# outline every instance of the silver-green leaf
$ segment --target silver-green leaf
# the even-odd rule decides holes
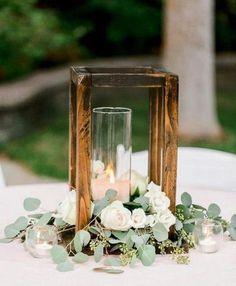
[[[4,230],[4,233],[6,238],[12,238],[16,237],[19,233],[19,231],[20,230],[16,229],[15,224],[10,224],[6,226]]]
[[[104,260],[104,264],[107,266],[115,266],[113,267],[117,266],[121,266],[121,262],[119,258],[110,257]]]
[[[168,239],[168,232],[164,225],[161,223],[157,223],[157,225],[156,223],[152,229],[153,229],[153,234],[156,240],[160,242],[164,241]]]
[[[63,262],[62,262],[57,265],[57,270],[61,272],[64,272],[73,271],[74,267],[74,265],[71,261],[67,260]]]
[[[38,221],[37,224],[40,225],[45,225],[49,222],[52,217],[52,213],[49,212],[44,214],[43,215]]]
[[[104,248],[102,244],[99,244],[95,249],[94,254],[94,258],[95,262],[99,262],[102,258],[103,256]]]
[[[20,217],[16,220],[14,224],[15,228],[19,231],[26,229],[26,228],[28,225],[28,219],[26,217],[22,216]]]
[[[207,212],[208,217],[210,218],[214,218],[218,217],[221,211],[220,207],[216,204],[214,203],[213,203],[209,205]]]
[[[80,238],[79,233],[76,233],[75,237],[74,238],[74,246],[77,253],[82,251],[82,247],[83,245]]]
[[[155,253],[155,247],[152,245],[144,245],[143,247],[138,250],[139,256],[139,258],[144,266],[149,266],[153,264],[154,263],[156,254]]]
[[[231,218],[231,223],[230,224],[231,226],[236,228],[236,214],[234,214]]]
[[[13,241],[13,239],[9,238],[2,238],[1,240],[0,238],[0,243],[9,243]]]
[[[80,238],[81,242],[83,245],[84,246],[88,245],[89,241],[90,243],[91,236],[89,232],[84,230],[80,230],[78,233],[78,234]]]
[[[88,261],[89,257],[88,255],[81,252],[77,253],[73,258],[73,261],[77,263],[84,263]]]
[[[65,248],[59,245],[55,245],[55,247],[54,245],[50,252],[52,259],[54,263],[59,264],[66,262],[67,258],[68,258],[68,254],[66,250],[64,249]]]
[[[181,230],[183,228],[183,224],[180,220],[176,219],[175,228],[177,231]]]
[[[186,192],[182,193],[181,197],[181,201],[183,205],[187,206],[185,207],[190,207],[192,204],[192,198],[190,194]]]
[[[38,209],[39,205],[40,207],[41,201],[39,199],[35,198],[34,198],[28,197],[30,198],[26,198],[23,203],[24,209],[27,211],[33,211],[37,209]]]

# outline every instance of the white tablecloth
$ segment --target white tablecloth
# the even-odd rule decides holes
[[[97,266],[91,257],[89,262],[82,265],[78,265],[73,272],[64,273],[60,273],[55,270],[55,266],[50,259],[35,259],[25,252],[22,245],[17,242],[9,244],[0,244],[0,286],[11,286],[16,285],[27,286],[68,285],[72,286],[76,285],[102,285],[123,286],[127,285],[131,286],[156,285],[185,285],[236,286],[236,242],[226,240],[219,252],[212,254],[204,254],[200,253],[195,250],[190,250],[190,257],[191,261],[189,265],[178,265],[171,260],[169,256],[157,256],[154,264],[150,267],[143,267],[140,263],[136,268],[132,269],[126,267],[124,274],[116,275],[92,272],[92,268]],[[234,213],[236,213],[236,194],[234,181],[236,176],[228,177],[226,185],[216,184],[212,177],[214,173],[211,169],[206,170],[207,161],[203,166],[200,157],[201,150],[196,149],[181,149],[180,156],[179,174],[178,181],[177,197],[178,201],[182,191],[187,191],[192,195],[194,202],[205,205],[214,202],[218,203],[222,208],[222,214],[228,218]],[[30,196],[42,199],[42,207],[49,210],[54,209],[63,198],[68,189],[66,184],[62,183],[56,184],[11,186],[0,190],[0,235],[3,236],[3,229],[5,225],[13,222],[15,218],[25,213],[22,205],[24,198]],[[217,174],[217,170],[221,173],[222,165],[226,171],[229,166],[233,167],[234,157],[227,156],[227,154],[222,154],[221,165],[217,167],[215,164],[212,166],[216,176],[214,180],[221,180]],[[142,171],[146,154],[141,153],[135,155],[133,160],[135,169]],[[191,169],[197,171],[201,176],[190,173]],[[191,158],[197,159],[191,164]],[[210,154],[206,154],[209,160]],[[196,184],[194,184],[194,178],[196,178]],[[214,160],[219,160],[218,156]],[[221,179],[224,180],[223,174]],[[226,162],[228,159],[228,166]]]

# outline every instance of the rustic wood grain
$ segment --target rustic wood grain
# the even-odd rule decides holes
[[[162,93],[163,88],[150,88],[149,91],[149,148],[149,180],[157,184],[161,185],[161,162],[163,134],[163,91]]]
[[[77,119],[76,115],[77,105],[77,94],[75,82],[71,81],[70,82],[69,104],[69,184],[70,190],[75,189],[76,187],[76,146],[77,142],[76,123]]]
[[[164,119],[163,124],[164,128],[163,141],[163,148],[162,183],[162,189],[170,199],[170,210],[175,214],[176,196],[176,187],[177,165],[177,158],[178,128],[178,77],[174,75],[167,74],[166,81],[164,96]]]
[[[76,221],[76,231],[83,229],[88,223],[90,219],[91,190],[91,127],[91,101],[90,90],[91,80],[90,76],[86,75],[82,75],[78,77],[77,96],[77,105],[76,116],[77,120],[76,129],[77,134],[76,157],[76,162],[77,166],[76,173],[76,190],[77,194],[76,207],[77,214]]]

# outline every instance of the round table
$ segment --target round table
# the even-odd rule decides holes
[[[24,250],[23,246],[18,241],[8,244],[0,244],[0,285],[8,286],[19,285],[23,286],[54,285],[58,286],[63,285],[75,286],[80,285],[102,285],[123,286],[127,285],[131,286],[156,285],[185,285],[236,286],[236,242],[232,241],[226,237],[221,249],[217,253],[209,254],[204,254],[194,250],[190,250],[190,265],[178,265],[171,259],[169,255],[163,256],[157,255],[155,263],[149,267],[145,267],[139,264],[134,268],[124,267],[124,273],[117,275],[102,273],[96,273],[91,269],[98,266],[91,257],[88,263],[76,266],[75,271],[64,273],[57,272],[55,266],[50,259],[38,259],[34,258]],[[214,179],[211,183],[212,169],[209,169],[207,174],[201,170],[206,168],[207,163],[202,165],[203,158],[200,156],[201,150],[193,150],[188,149],[180,150],[179,171],[177,194],[177,202],[182,192],[186,191],[191,194],[195,203],[201,204],[206,206],[210,203],[214,202],[219,204],[222,209],[222,215],[227,218],[236,212],[236,184],[232,185],[236,176],[234,175],[231,181],[227,179],[227,184],[214,186]],[[18,216],[26,214],[23,208],[23,200],[27,197],[36,197],[42,200],[42,208],[53,211],[69,189],[66,183],[56,183],[54,184],[13,186],[0,189],[0,234],[3,238],[3,230],[6,225],[13,222]],[[144,167],[144,161],[147,161],[147,152],[134,154],[133,161],[134,169],[145,172]],[[227,157],[227,154],[220,154],[223,156],[218,169],[225,165],[227,160],[232,164],[236,162]],[[213,164],[213,170],[215,167],[215,181],[220,179],[216,172],[217,166]],[[189,172],[194,170],[199,172],[196,174]],[[195,178],[195,183],[191,180]],[[229,169],[232,169],[233,164]]]

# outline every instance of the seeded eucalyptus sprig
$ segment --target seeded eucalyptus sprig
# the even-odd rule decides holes
[[[209,204],[208,208],[195,204],[193,204],[191,195],[185,191],[181,196],[181,204],[176,205],[176,216],[177,220],[175,226],[179,239],[182,239],[186,241],[191,245],[192,244],[190,235],[192,234],[194,228],[195,222],[199,219],[203,219],[205,218],[214,220],[220,222],[224,231],[228,231],[232,239],[236,241],[236,214],[232,216],[231,220],[232,221],[228,222],[220,216],[221,210],[219,206],[215,203]]]

